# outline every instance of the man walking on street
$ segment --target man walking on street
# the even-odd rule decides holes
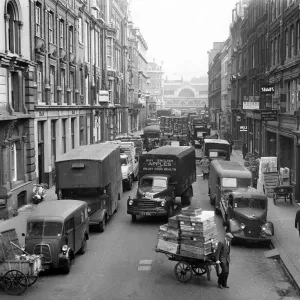
[[[229,288],[228,284],[227,286],[227,281],[229,273],[230,253],[230,248],[231,240],[233,239],[233,235],[230,233],[226,233],[225,237],[224,242],[219,242],[218,245],[216,252],[216,262],[221,268],[221,272],[218,278],[218,286],[220,289],[225,288]]]

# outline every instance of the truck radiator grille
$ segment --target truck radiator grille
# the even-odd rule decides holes
[[[154,208],[156,207],[156,203],[154,201],[148,200],[144,200],[137,203],[137,204],[139,208]]]
[[[50,247],[47,243],[45,246],[45,244],[43,245],[36,245],[34,249],[34,254],[38,255],[42,255],[42,263],[50,263],[52,259],[51,256],[51,252]]]

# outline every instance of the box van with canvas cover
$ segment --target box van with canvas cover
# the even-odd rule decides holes
[[[106,222],[118,208],[118,202],[121,198],[122,192],[122,178],[120,158],[120,152],[119,145],[115,144],[108,144],[101,143],[89,145],[80,146],[60,156],[56,162],[56,192],[58,199],[72,199],[85,201],[88,203],[88,207],[90,221],[90,225],[96,226],[100,232],[104,231]]]
[[[233,161],[213,160],[210,165],[210,170],[208,184],[208,192],[210,199],[210,203],[215,206],[216,213],[220,213],[220,202],[226,193],[235,191],[240,188],[247,188],[252,186],[252,174],[248,169],[238,162]]]
[[[228,141],[227,140],[217,139],[204,139],[203,155],[208,157],[210,160],[221,159],[225,160],[230,161],[230,154],[231,156],[230,149],[230,145]]]

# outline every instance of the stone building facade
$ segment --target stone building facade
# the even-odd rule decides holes
[[[145,127],[146,119],[146,101],[149,97],[148,86],[150,82],[147,73],[147,54],[148,46],[139,28],[135,27],[133,22],[130,20],[128,27],[128,91],[129,89],[128,98],[128,106],[129,110],[128,127],[130,132],[141,130]]]
[[[32,110],[35,63],[31,62],[29,37],[30,35],[30,13],[26,1],[14,0],[1,1],[0,8],[0,15],[2,16],[0,30],[0,37],[2,41],[0,48],[0,160],[0,217],[5,219],[13,216],[18,208],[29,201],[32,195],[33,185],[36,179],[35,168],[34,121]]]
[[[291,172],[291,183],[295,185],[295,200],[300,202],[300,103],[299,99],[300,85],[299,79],[300,33],[299,0],[291,1],[285,1],[277,0],[271,1],[255,0],[245,1],[239,0],[233,11],[232,23],[230,27],[231,49],[231,54],[228,61],[231,79],[228,88],[231,102],[232,120],[232,138],[239,142],[247,142],[249,152],[255,153],[259,156],[278,156],[278,167],[289,167]],[[262,111],[273,110],[277,112],[277,119],[273,121],[263,121],[262,116]],[[263,88],[266,84],[275,88],[272,93],[263,94]],[[246,131],[240,132],[240,126],[246,126]]]

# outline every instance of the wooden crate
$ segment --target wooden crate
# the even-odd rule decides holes
[[[264,184],[266,192],[273,193],[275,187],[279,185],[280,184],[279,180],[279,176],[278,172],[264,172]]]
[[[12,242],[18,246],[20,246],[17,234],[14,228],[10,230],[4,231],[0,233],[0,263],[1,261],[10,260],[14,260],[16,255],[21,255],[22,251],[12,244],[9,242]]]

